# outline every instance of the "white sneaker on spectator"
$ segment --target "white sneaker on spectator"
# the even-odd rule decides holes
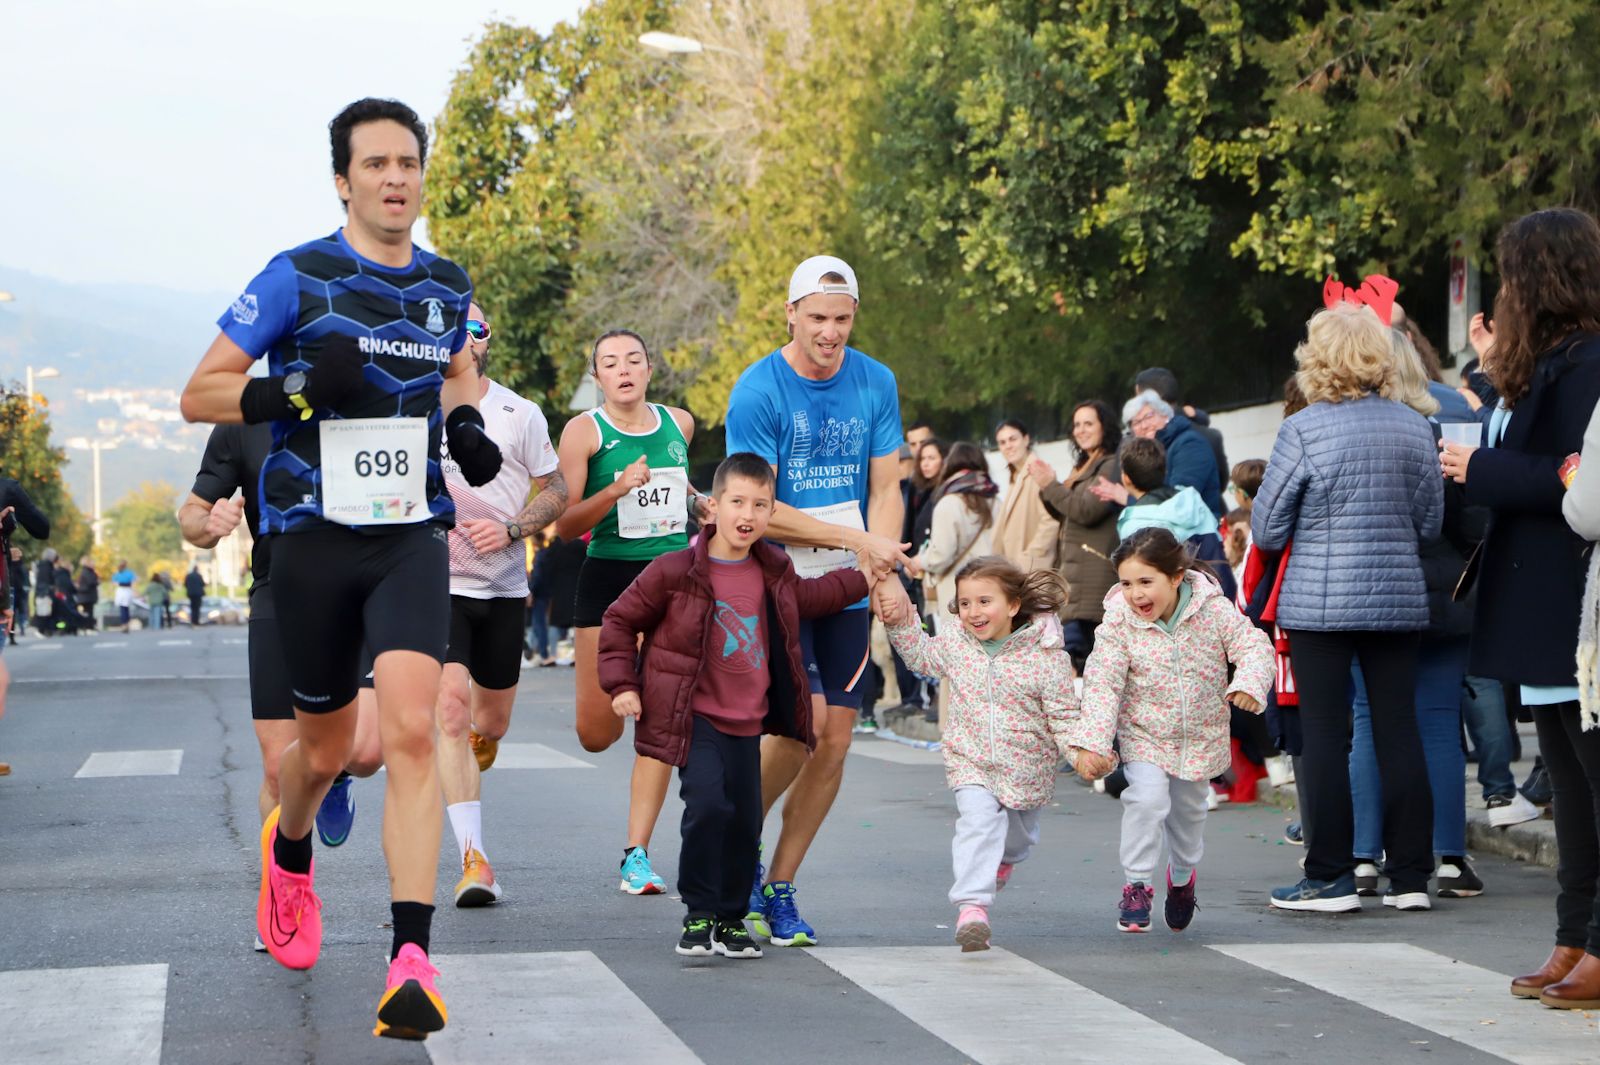
[[[1541,816],[1541,810],[1527,799],[1519,792],[1514,792],[1512,796],[1496,796],[1487,800],[1488,818],[1491,826],[1502,828],[1537,819]]]
[[[1267,757],[1264,762],[1270,784],[1276,788],[1295,783],[1295,777],[1290,759],[1283,755]]]

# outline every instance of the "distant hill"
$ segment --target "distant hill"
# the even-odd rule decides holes
[[[36,390],[48,400],[56,444],[95,439],[118,442],[116,447],[102,452],[103,505],[108,508],[143,480],[165,480],[184,491],[191,482],[209,428],[176,421],[177,396],[216,331],[215,321],[234,294],[181,292],[154,286],[65,282],[0,265],[0,289],[11,293],[15,300],[0,304],[0,385],[22,387],[27,366],[57,369],[60,377],[36,381]],[[74,497],[87,514],[92,508],[92,458],[88,450],[69,447],[66,480]]]

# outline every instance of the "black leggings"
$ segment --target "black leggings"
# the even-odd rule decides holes
[[[1348,761],[1351,729],[1351,658],[1359,658],[1371,702],[1373,735],[1384,799],[1383,838],[1386,871],[1396,892],[1425,891],[1433,869],[1432,836],[1432,798],[1414,710],[1419,634],[1402,632],[1289,631],[1291,659],[1300,700],[1304,778],[1311,806],[1306,822],[1307,878],[1331,881],[1353,870],[1353,812]]]
[[[1553,810],[1558,854],[1557,945],[1584,949],[1600,957],[1600,729],[1582,731],[1577,702],[1564,703],[1531,707],[1541,750],[1553,789]]]

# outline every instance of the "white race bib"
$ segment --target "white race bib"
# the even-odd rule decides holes
[[[418,523],[431,517],[426,495],[426,476],[428,457],[428,426],[426,418],[327,419],[320,424],[322,508],[325,519],[342,525],[359,526]]]
[[[651,468],[651,478],[645,485],[629,490],[617,503],[618,536],[624,539],[645,539],[672,535],[686,530],[688,482],[687,471],[681,467]]]
[[[797,575],[803,578],[815,578],[834,571],[853,567],[858,563],[855,552],[847,549],[835,548],[791,547],[787,548]],[[824,522],[859,530],[865,530],[859,503],[852,501],[820,507],[798,508],[803,512]]]

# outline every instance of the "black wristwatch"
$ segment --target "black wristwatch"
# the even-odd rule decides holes
[[[303,371],[294,371],[284,377],[283,384],[284,393],[291,405],[300,411],[300,420],[307,420],[312,416],[313,410],[303,395],[307,380],[307,374]]]
[[[514,541],[522,539],[525,534],[521,525],[516,522],[509,522],[505,524],[505,528],[510,539]]]

